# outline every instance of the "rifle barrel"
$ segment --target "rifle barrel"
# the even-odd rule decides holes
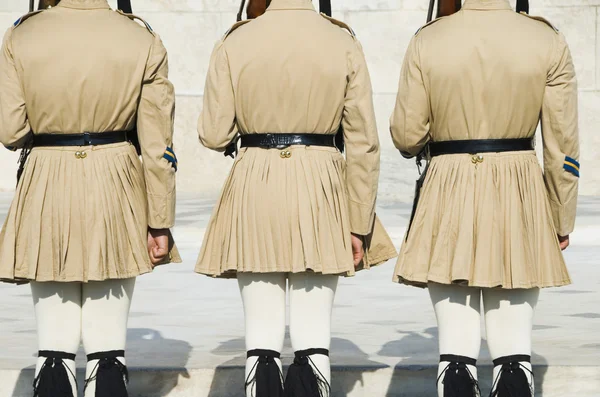
[[[433,18],[434,7],[435,5],[435,0],[430,0],[428,12],[427,19],[427,23],[431,22]]]
[[[245,5],[245,0],[241,0],[241,2],[239,10],[237,16],[237,22],[238,22],[242,21],[243,17],[243,13]]]

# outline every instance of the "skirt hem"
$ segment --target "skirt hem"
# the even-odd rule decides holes
[[[427,288],[427,284],[431,282],[448,285],[458,285],[467,287],[482,288],[522,289],[542,288],[561,287],[571,284],[573,282],[568,278],[563,280],[548,282],[523,282],[519,283],[513,282],[508,283],[499,281],[497,282],[487,282],[464,279],[452,279],[442,276],[431,275],[431,274],[423,276],[403,275],[395,274],[393,278],[394,282],[420,288]]]
[[[263,270],[240,270],[233,268],[229,268],[220,272],[198,269],[193,270],[195,273],[205,275],[214,278],[236,278],[238,272],[243,273],[298,273],[311,272],[316,274],[331,275],[338,275],[347,277],[354,276],[357,270],[352,265],[352,270],[341,270],[343,271],[335,270],[329,271],[321,269],[318,270],[308,266],[303,269],[287,269],[283,270],[276,267]]]
[[[118,279],[125,279],[137,277],[146,274],[151,273],[154,269],[150,269],[143,271],[138,271],[125,273],[114,276],[98,277],[91,277],[83,279],[80,277],[71,277],[67,276],[63,277],[56,277],[48,276],[34,277],[26,275],[21,275],[15,274],[13,277],[0,275],[0,282],[16,284],[25,284],[32,281],[39,282],[79,282],[84,283],[91,282],[95,282]]]
[[[384,264],[388,261],[397,257],[398,253],[395,248],[385,253],[381,253],[374,258],[368,258],[368,263],[356,270],[367,270],[374,267]]]
[[[220,268],[225,268],[227,269],[220,272],[211,271],[203,269],[195,269],[194,272],[199,274],[214,278],[236,278],[238,272],[247,273],[298,273],[309,272],[326,275],[338,275],[344,277],[353,277],[357,272],[370,269],[378,266],[397,256],[397,253],[395,252],[381,255],[372,260],[372,263],[355,268],[353,264],[351,265],[351,269],[341,271],[337,270],[329,271],[321,269],[317,270],[317,267],[306,266],[304,269],[288,269],[282,270],[275,267],[264,270],[239,270],[235,268],[227,268],[227,266],[220,266]]]

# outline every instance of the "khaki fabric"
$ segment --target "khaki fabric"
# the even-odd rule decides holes
[[[415,156],[431,141],[478,139],[527,138],[534,136],[537,124],[541,121],[544,151],[544,167],[543,172],[532,151],[498,154],[483,154],[480,162],[469,155],[437,156],[432,160],[410,232],[402,247],[395,274],[395,280],[422,285],[428,281],[443,283],[457,282],[482,287],[526,288],[564,285],[570,282],[556,235],[568,235],[574,227],[579,177],[565,168],[569,158],[578,160],[577,86],[573,63],[565,38],[546,21],[515,13],[506,0],[467,0],[460,12],[433,22],[419,31],[409,45],[401,73],[397,101],[391,120],[391,133],[395,146],[406,156]]]
[[[384,261],[397,254],[380,223],[375,221],[375,207],[379,174],[379,143],[373,107],[371,82],[361,45],[348,28],[338,25],[318,14],[309,0],[273,0],[266,13],[255,20],[235,26],[214,48],[205,85],[204,107],[198,123],[199,138],[204,146],[222,152],[237,134],[270,133],[330,134],[332,141],[341,123],[344,129],[346,157],[335,148],[291,146],[287,157],[278,149],[246,148],[237,157],[208,227],[196,268],[197,272],[217,276],[231,274],[237,271],[260,272],[299,272],[308,270],[330,274],[354,274],[350,241],[351,232],[366,236],[377,252],[369,251],[371,260],[365,267]]]
[[[26,145],[32,134],[50,134],[99,133],[137,129],[142,151],[142,162],[130,143],[92,147],[58,148],[33,148],[0,236],[0,278],[45,281],[82,281],[132,277],[152,270],[146,248],[147,228],[168,228],[173,226],[175,213],[175,167],[164,156],[167,147],[172,148],[174,102],[174,89],[168,78],[167,53],[158,35],[149,28],[111,9],[105,0],[63,0],[57,7],[20,18],[5,34],[0,59],[0,140],[7,148],[18,149]],[[171,260],[180,261],[179,256],[174,248]],[[85,152],[85,157],[75,155],[79,152]]]

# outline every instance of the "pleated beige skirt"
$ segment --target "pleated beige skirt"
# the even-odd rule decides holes
[[[355,271],[382,263],[397,255],[395,248],[379,221],[375,221],[374,232],[365,239],[367,250],[363,263],[356,270],[353,264],[348,202],[345,181],[345,159],[337,149],[328,147],[291,146],[291,157],[282,159],[280,149],[243,148],[236,159],[208,225],[196,267],[196,272],[217,277],[235,277],[236,272],[312,272],[326,274],[353,275]]]
[[[483,154],[484,162],[473,164],[471,155],[456,154],[436,157],[432,160],[423,188],[412,226],[402,246],[395,271],[394,281],[424,287],[429,282],[466,285],[477,287],[528,288],[560,286],[571,283],[560,248],[554,226],[541,168],[534,151],[491,154]]]
[[[41,281],[83,282],[134,277],[151,271],[152,267],[147,250],[147,206],[145,182],[141,163],[133,146],[129,142],[91,147],[34,148],[30,155],[0,235],[0,280],[21,282],[30,280]],[[87,157],[80,159],[75,156],[76,151],[84,151]]]

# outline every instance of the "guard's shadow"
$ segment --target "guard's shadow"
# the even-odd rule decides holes
[[[364,373],[369,373],[388,366],[384,364],[370,360],[368,354],[364,352],[350,340],[333,337],[331,343],[330,354],[332,358],[332,396],[339,397],[346,397],[353,391],[356,386],[364,384]],[[211,352],[217,355],[237,355],[216,368],[208,397],[237,397],[244,396],[245,371],[244,367],[246,359],[244,338],[238,338],[221,343],[222,344]],[[282,356],[284,367],[284,376],[293,359],[293,354],[289,346],[289,337],[286,337],[286,347]],[[343,366],[336,364],[336,361],[352,362],[352,370],[348,370]]]
[[[394,397],[405,396],[398,391],[407,389],[406,382],[412,382],[407,377],[406,367],[432,366],[430,363],[439,361],[438,348],[438,327],[431,327],[426,329],[421,333],[399,331],[403,336],[398,340],[384,344],[378,354],[385,357],[397,357],[403,359],[396,366],[385,397]],[[478,362],[478,375],[483,395],[489,395],[492,382],[492,365],[486,341],[482,339],[480,358]],[[543,383],[547,370],[547,361],[544,357],[532,352],[532,363],[534,367],[536,396],[543,396]],[[423,395],[437,395],[435,371],[430,371],[431,379],[425,380],[417,387],[423,391]]]
[[[185,341],[164,338],[157,330],[142,328],[133,328],[128,330],[127,337],[127,347],[126,351],[128,367],[130,371],[130,382],[128,388],[130,397],[165,397],[176,387],[181,377],[190,378],[186,366],[193,347]],[[35,367],[33,366],[22,369],[15,384],[11,397],[29,397],[33,394],[32,387]],[[85,354],[81,348],[77,355],[77,375],[80,395],[83,395],[85,359]],[[161,370],[169,367],[168,371]],[[32,357],[32,363],[36,359]]]
[[[33,364],[32,366],[22,369],[19,374],[12,392],[10,395],[12,397],[31,397],[33,394],[33,387],[32,387],[34,376],[35,367]],[[32,362],[35,362],[35,357],[32,356]]]
[[[223,356],[230,356],[234,355],[235,357],[216,367],[210,387],[208,397],[237,397],[244,396],[245,368],[246,355],[245,354],[245,338],[237,338],[223,342],[216,348],[211,351],[212,354]]]
[[[365,374],[374,372],[380,369],[389,367],[389,365],[371,360],[368,354],[363,351],[355,344],[350,340],[339,338],[333,338],[331,348],[333,361],[332,366],[332,391],[331,396],[338,397],[347,397],[359,385],[364,387],[365,379],[364,381]],[[352,364],[349,370],[344,366],[336,364],[336,357],[338,357],[346,363]]]
[[[181,378],[191,378],[186,368],[193,347],[187,341],[165,338],[156,330],[144,328],[134,328],[128,330],[127,344],[128,358],[128,365],[131,371],[129,389],[129,397],[166,397],[178,384]]]

